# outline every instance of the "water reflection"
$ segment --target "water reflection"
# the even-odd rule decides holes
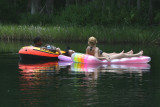
[[[55,73],[59,72],[59,69],[58,62],[42,62],[32,63],[24,62],[26,63],[21,62],[20,64],[19,62],[19,69],[21,69],[20,73],[21,75],[19,79],[20,79],[20,87],[21,97],[22,97],[20,102],[22,103],[22,106],[41,106],[41,103],[43,103],[43,101],[44,100],[40,99],[44,97],[44,93],[46,89],[47,89],[51,86],[53,78],[52,79],[52,74]],[[57,87],[56,85],[55,83],[55,87]]]
[[[59,61],[54,61],[56,62],[41,62],[32,64],[24,63],[19,63],[19,69],[21,69],[20,74],[21,74],[23,78],[28,79],[36,79],[38,75],[41,75],[41,73],[57,73],[61,71],[61,69],[66,68],[68,72],[76,74],[82,73],[80,74],[85,74],[86,78],[88,78],[88,80],[90,80],[89,78],[91,78],[95,80],[98,78],[98,73],[101,72],[109,72],[122,74],[123,73],[136,73],[149,72],[150,70],[150,65],[148,64],[114,64],[106,65],[108,64],[88,64],[76,63]]]
[[[131,73],[136,73],[140,76],[142,76],[143,72],[147,72],[150,71],[150,65],[148,64],[136,64],[116,65],[110,64],[112,65],[96,64],[89,64],[73,63],[58,61],[60,62],[56,61],[54,62],[49,62],[27,63],[19,63],[19,69],[21,69],[20,73],[21,75],[19,79],[20,81],[20,91],[22,96],[21,100],[22,106],[46,106],[48,103],[52,105],[56,105],[54,101],[51,100],[55,99],[57,101],[58,105],[61,105],[61,102],[59,100],[67,101],[65,103],[69,105],[68,101],[69,102],[80,104],[81,106],[86,105],[90,105],[97,104],[100,102],[94,102],[99,99],[98,95],[99,93],[97,89],[98,88],[98,84],[100,85],[97,80],[102,77],[100,76],[106,73],[115,73],[115,74],[119,73],[121,74],[128,73],[133,74]],[[113,84],[108,84],[107,86],[107,82],[101,86],[106,86],[106,89],[113,89]],[[106,79],[110,81],[110,78]],[[80,103],[83,102],[83,105]],[[63,92],[63,94],[60,93]],[[110,95],[109,92],[108,95]]]
[[[150,65],[148,64],[116,64],[118,65],[114,64],[109,65],[105,64],[86,64],[76,63],[72,63],[71,68],[72,71],[81,72],[83,72],[86,76],[87,77],[89,78],[90,77],[95,80],[96,79],[98,78],[98,73],[101,72],[112,72],[121,74],[126,73],[137,73],[141,74],[143,72],[149,72],[150,70]]]

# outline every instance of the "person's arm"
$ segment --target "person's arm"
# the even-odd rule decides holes
[[[60,56],[62,53],[61,51],[60,48],[56,48],[56,50],[59,54]]]
[[[99,59],[102,60],[107,58],[105,57],[100,57],[99,54],[99,48],[97,48],[96,50],[95,48],[95,52],[94,56]]]
[[[93,56],[94,56],[99,59],[102,60],[107,58],[105,57],[100,57],[99,54],[99,48],[95,49],[94,53],[95,52]],[[86,54],[89,54],[90,56],[89,52],[89,48],[87,46],[86,50]]]
[[[105,57],[95,57],[97,58],[101,60],[103,60],[107,58]]]
[[[88,46],[86,49],[86,54],[90,54],[88,52]]]

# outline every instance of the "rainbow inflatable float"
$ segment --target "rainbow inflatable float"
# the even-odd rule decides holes
[[[73,62],[84,63],[95,63],[93,64],[97,63],[101,63],[104,64],[102,63],[106,64],[104,63],[109,64],[124,64],[139,63],[146,63],[150,62],[151,58],[147,56],[134,57],[128,58],[114,59],[110,61],[104,60],[100,60],[93,56],[85,54],[79,53],[75,53],[70,57],[68,57],[63,55],[59,55],[58,58],[60,60],[72,62],[73,60]]]

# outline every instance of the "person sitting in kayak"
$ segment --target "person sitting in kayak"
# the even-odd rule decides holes
[[[47,49],[54,52],[59,52],[57,53],[62,54],[60,48],[57,48],[51,45],[48,45],[42,46],[42,41],[40,37],[36,37],[35,39],[34,37],[33,43],[34,41],[34,46],[37,47],[39,47]]]
[[[107,59],[105,60],[109,61],[113,59],[127,58],[130,57],[138,57],[143,55],[143,51],[138,52],[140,53],[133,54],[133,50],[130,51],[126,53],[123,52],[125,51],[123,51],[119,53],[108,53],[104,52],[97,47],[96,48],[97,40],[96,38],[92,36],[92,38],[91,36],[88,40],[88,47],[86,49],[86,54],[92,55],[99,59]]]
[[[67,52],[62,52],[60,48],[56,48],[55,46],[47,44],[48,45],[42,46],[42,41],[40,37],[36,37],[35,39],[34,37],[33,43],[34,41],[34,45],[35,47],[39,47],[47,49],[54,52],[58,52],[60,55],[63,54],[67,56],[71,56],[75,51],[69,49],[69,48],[65,51]]]

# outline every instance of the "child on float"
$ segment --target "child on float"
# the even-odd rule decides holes
[[[101,51],[97,46],[96,48],[97,40],[96,38],[92,36],[92,38],[91,36],[88,40],[88,47],[86,49],[86,54],[92,55],[99,59],[107,59],[105,60],[109,61],[113,59],[127,58],[130,57],[138,57],[143,55],[143,51],[138,52],[140,53],[133,54],[133,50],[130,51],[126,53],[123,52],[125,51],[123,51],[119,53],[108,53]]]

